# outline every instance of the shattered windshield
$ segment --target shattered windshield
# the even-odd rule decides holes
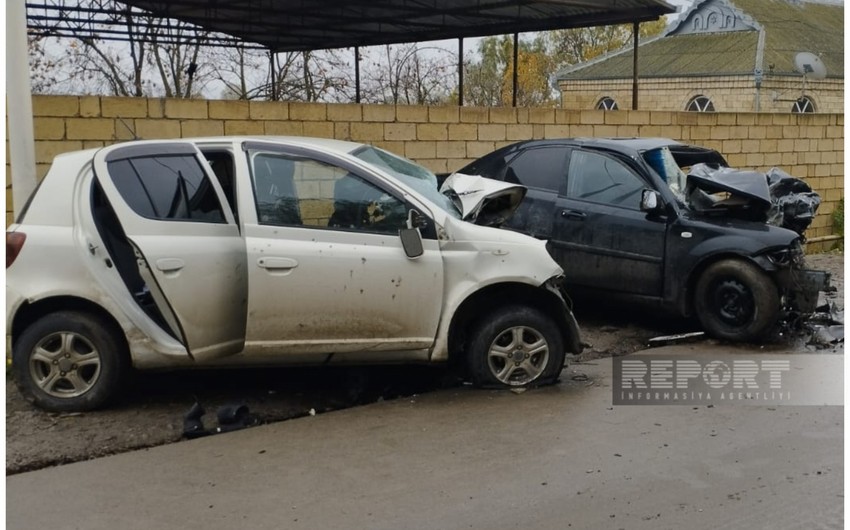
[[[411,161],[381,149],[371,146],[363,146],[350,153],[358,158],[383,170],[417,191],[426,198],[440,207],[455,218],[461,218],[461,213],[450,199],[439,192],[436,175],[429,170]]]
[[[685,203],[686,174],[681,170],[668,147],[667,146],[643,152],[643,156],[645,160],[650,166],[667,184],[679,201]]]

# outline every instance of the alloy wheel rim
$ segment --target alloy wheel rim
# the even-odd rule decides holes
[[[40,390],[51,396],[59,398],[68,398],[77,397],[86,393],[96,384],[101,372],[101,362],[100,353],[88,339],[78,333],[66,331],[51,334],[43,338],[35,345],[30,356],[29,365],[30,376]]]
[[[527,326],[515,326],[505,330],[495,337],[488,350],[488,365],[491,372],[496,379],[502,383],[512,386],[521,386],[536,380],[545,370],[549,357],[549,344],[539,331]]]

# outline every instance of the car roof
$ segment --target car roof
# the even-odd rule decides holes
[[[275,136],[257,135],[255,136],[231,136],[188,138],[175,139],[181,141],[189,141],[198,145],[231,142],[251,141],[256,142],[268,142],[287,145],[312,148],[340,153],[342,154],[349,153],[363,146],[364,144],[353,142],[333,139],[308,137],[288,136]]]
[[[576,138],[568,138],[524,141],[514,145],[520,145],[528,147],[560,144],[591,147],[616,150],[621,151],[632,151],[641,152],[667,146],[672,146],[685,145],[677,141],[667,138],[649,137],[651,138],[628,137],[619,138],[615,137],[603,138],[578,137]]]

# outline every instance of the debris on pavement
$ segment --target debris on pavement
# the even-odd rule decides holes
[[[184,422],[183,437],[189,439],[238,430],[259,424],[258,419],[250,414],[248,407],[242,403],[231,403],[223,405],[218,409],[216,414],[219,426],[208,430],[204,426],[202,419],[206,411],[200,403],[196,401],[184,416]]]
[[[806,330],[811,334],[806,344],[822,348],[826,348],[844,341],[843,322],[843,315],[844,311],[837,306],[834,302],[825,301],[822,297],[818,306],[813,314],[806,321],[804,325]]]
[[[678,334],[661,336],[651,338],[648,342],[648,347],[658,347],[666,345],[671,345],[692,342],[705,337],[705,331],[698,331],[696,332],[690,332]]]

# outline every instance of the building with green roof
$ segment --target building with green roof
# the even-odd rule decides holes
[[[810,112],[843,113],[844,72],[843,3],[833,0],[698,0],[661,36],[641,43],[638,48],[639,108],[645,110],[744,112]],[[629,47],[561,71],[558,78],[564,109],[603,109],[632,108],[633,49]]]

